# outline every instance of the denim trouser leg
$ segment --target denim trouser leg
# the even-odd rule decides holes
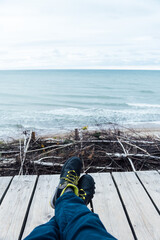
[[[71,192],[67,192],[69,193],[66,193],[56,201],[55,213],[55,217],[60,230],[60,233],[61,239],[66,240],[94,240],[92,239],[101,240],[116,240],[113,236],[108,233],[99,218],[97,214],[91,212],[86,206],[82,200],[73,193]]]
[[[55,217],[52,217],[50,221],[46,223],[35,228],[24,240],[59,240],[60,238],[59,233],[59,229],[57,224],[55,220]]]

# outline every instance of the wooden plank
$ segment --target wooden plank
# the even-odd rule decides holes
[[[139,177],[146,189],[153,201],[157,207],[160,212],[160,176],[158,172],[156,171],[140,171],[142,172],[137,172],[138,177]]]
[[[93,199],[94,210],[99,216],[107,230],[110,233],[118,239],[121,240],[127,239],[128,240],[132,240],[134,239],[124,211],[115,186],[110,174],[108,173],[101,173],[99,174],[97,173],[92,175],[96,183],[96,193]]]
[[[159,240],[160,238],[160,217],[157,211],[153,205],[151,201],[143,187],[136,176],[133,172],[129,172],[125,173],[113,173],[114,178],[116,182],[120,193],[124,203],[129,216],[131,222],[138,240],[152,240],[150,239]]]
[[[54,211],[51,207],[49,203],[51,196],[54,192],[56,187],[57,187],[59,180],[59,175],[43,175],[39,177],[39,178],[34,196],[29,213],[24,231],[23,238],[25,238],[35,227],[48,221],[54,215]]]
[[[13,177],[0,177],[0,204],[1,202],[1,201],[7,188],[8,187],[10,182],[12,178]]]
[[[19,237],[22,226],[26,213],[29,203],[35,184],[37,176],[15,176],[0,207],[0,239],[3,240],[17,240]]]

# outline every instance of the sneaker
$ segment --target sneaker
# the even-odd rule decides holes
[[[95,183],[93,177],[91,175],[85,174],[87,175],[83,175],[80,179],[78,183],[79,193],[79,197],[83,200],[86,205],[88,205],[91,200],[92,199],[95,192]]]
[[[60,181],[55,191],[55,193],[51,199],[50,203],[51,205],[51,207],[55,208],[55,203],[58,198],[63,195],[67,188],[67,191],[73,191],[78,197],[79,195],[79,191],[77,186],[82,166],[82,161],[77,157],[71,157],[73,158],[69,158],[65,163],[62,168],[60,176]]]

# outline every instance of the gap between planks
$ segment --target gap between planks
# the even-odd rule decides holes
[[[96,191],[95,195],[93,199],[94,209],[95,211],[99,216],[107,230],[110,233],[118,239],[121,240],[125,239],[132,240],[134,239],[133,235],[131,230],[119,197],[115,186],[111,176],[109,173],[97,173],[92,175],[96,183]],[[125,227],[125,232],[124,230]]]
[[[9,187],[12,180],[12,177],[0,177],[0,205],[1,203],[2,202],[5,195]]]
[[[38,181],[32,202],[30,208],[30,209],[25,226],[24,230],[23,237],[22,239],[26,237],[33,229],[39,225],[43,224],[49,221],[54,215],[54,211],[51,207],[49,203],[51,196],[54,192],[56,187],[57,187],[59,180],[59,175],[41,175],[38,180]]]
[[[147,194],[142,185],[136,176],[135,173],[131,172],[126,172],[122,173],[118,172],[120,173],[113,173],[113,176],[118,188],[127,211],[133,227],[138,240],[144,239],[147,240],[153,239],[155,240],[159,240],[160,232],[160,219],[159,215]]]
[[[10,186],[4,198],[0,207],[0,239],[3,240],[15,240],[19,239],[19,237],[23,224],[29,204],[33,191],[36,181],[37,176],[31,176],[27,175],[29,176],[16,176],[14,177]]]
[[[139,171],[141,172],[136,172],[136,174],[141,182],[143,186],[150,198],[153,203],[153,204],[160,215],[160,174],[156,171]]]

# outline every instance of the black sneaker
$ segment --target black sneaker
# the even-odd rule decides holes
[[[78,183],[79,193],[79,197],[83,200],[86,205],[88,205],[91,200],[92,199],[95,192],[95,183],[93,177],[91,175],[85,174],[87,175],[83,175],[80,179]]]
[[[50,203],[53,208],[55,208],[55,203],[57,199],[58,198],[63,195],[67,188],[71,188],[71,192],[73,190],[74,193],[78,196],[79,196],[79,192],[78,187],[77,187],[80,174],[82,166],[82,161],[77,157],[71,157],[73,158],[69,158],[65,163],[62,168],[60,177],[60,181],[57,188],[56,187],[55,193],[51,199]]]

